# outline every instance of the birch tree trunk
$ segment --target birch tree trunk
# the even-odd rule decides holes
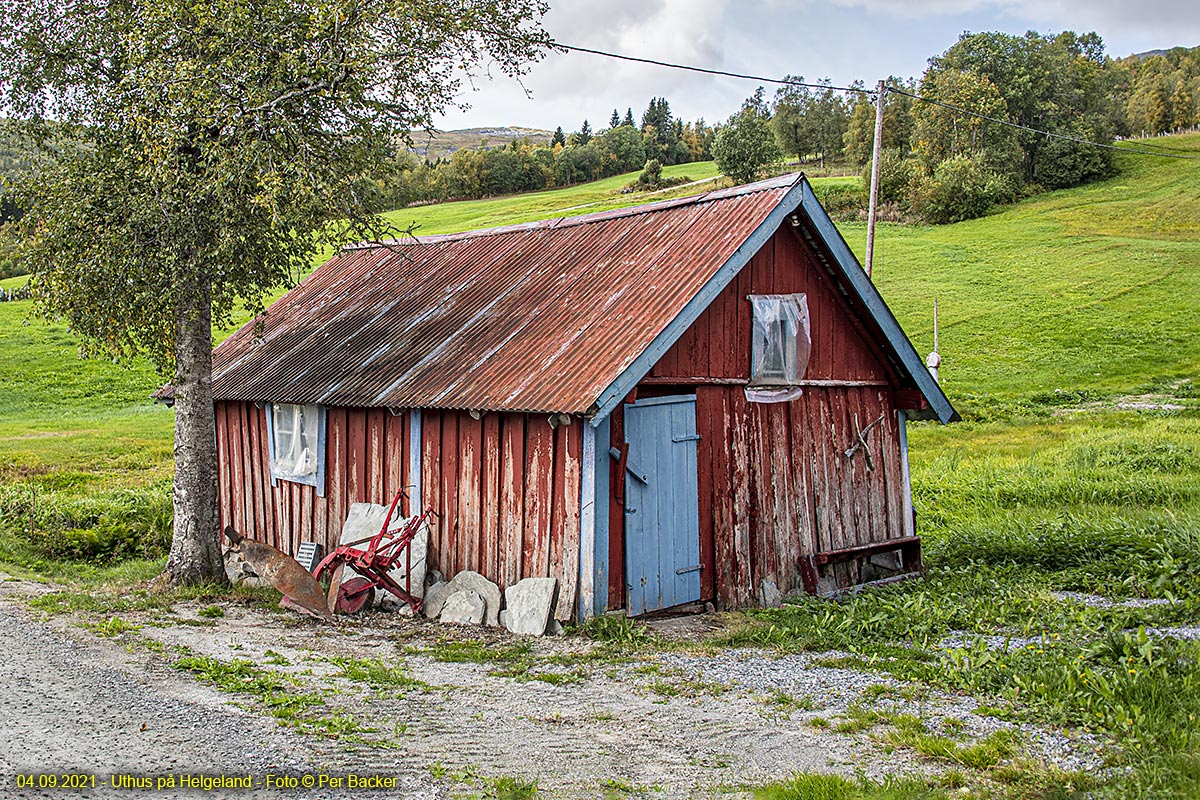
[[[207,278],[201,278],[194,290],[183,293],[176,319],[176,350],[174,446],[175,473],[173,498],[174,512],[174,533],[166,570],[169,584],[174,586],[226,580],[219,539],[217,500],[217,461],[212,383],[211,287]]]

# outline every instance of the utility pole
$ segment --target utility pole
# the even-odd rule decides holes
[[[865,271],[869,278],[872,273],[874,250],[874,245],[880,171],[880,158],[882,143],[882,132],[884,105],[886,89],[885,81],[879,80],[877,87],[876,114],[873,149],[868,220],[868,227]]]

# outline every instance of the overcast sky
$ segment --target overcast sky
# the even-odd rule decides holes
[[[551,8],[543,23],[553,38],[568,44],[715,69],[773,77],[790,73],[810,80],[827,77],[842,86],[858,78],[870,85],[889,75],[920,76],[929,57],[946,51],[964,31],[1042,32],[1097,31],[1105,41],[1107,54],[1117,57],[1159,48],[1200,45],[1200,1],[1188,0],[749,0],[549,0]],[[548,55],[523,81],[529,97],[516,82],[502,77],[478,79],[462,98],[473,106],[465,112],[448,114],[438,122],[440,129],[513,125],[573,131],[587,118],[595,129],[606,127],[613,108],[632,108],[638,121],[651,96],[666,96],[674,113],[688,121],[702,116],[710,123],[726,119],[755,88],[755,83],[622,62],[586,54],[570,53]]]

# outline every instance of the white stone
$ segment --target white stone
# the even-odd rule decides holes
[[[449,584],[451,593],[463,590],[470,590],[475,592],[486,602],[486,616],[487,624],[492,627],[499,627],[499,615],[501,603],[501,594],[498,586],[477,572],[471,571],[462,571],[455,575]]]
[[[352,503],[338,543],[344,545],[352,544],[361,549],[366,549],[371,538],[378,534],[387,518],[390,506],[368,503]],[[424,597],[429,529],[427,524],[423,524],[410,544],[412,576],[409,592],[417,598]],[[402,553],[395,566],[388,574],[399,586],[404,587],[408,560]],[[391,528],[402,531],[412,518],[394,517]],[[351,569],[342,569],[342,581],[352,579],[357,573]],[[393,597],[389,591],[377,592],[377,604],[382,605],[383,596]]]
[[[445,582],[437,582],[428,587],[425,594],[422,611],[427,619],[435,619],[440,615],[445,602],[451,593],[449,584]]]
[[[476,592],[469,589],[464,589],[453,592],[446,600],[439,618],[441,622],[448,624],[473,625],[480,625],[484,619],[485,609],[485,600]]]
[[[545,633],[555,603],[557,592],[557,578],[526,578],[513,585],[506,588],[505,595],[507,609],[506,626],[509,631],[516,634],[541,636]]]
[[[783,596],[775,582],[764,579],[761,583],[760,598],[759,596],[761,606],[765,608],[770,608],[781,607]]]
[[[237,549],[230,548],[224,552],[224,564],[227,577],[231,584],[238,585],[245,585],[254,587],[271,585],[259,577],[250,564]]]

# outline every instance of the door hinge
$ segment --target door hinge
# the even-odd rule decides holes
[[[702,436],[698,434],[694,434],[690,435],[686,435],[672,438],[672,441],[676,443],[692,441],[698,441],[702,440]]]
[[[688,573],[702,570],[703,566],[702,564],[697,564],[692,566],[687,567],[683,567],[675,570],[676,575],[683,575]]]

